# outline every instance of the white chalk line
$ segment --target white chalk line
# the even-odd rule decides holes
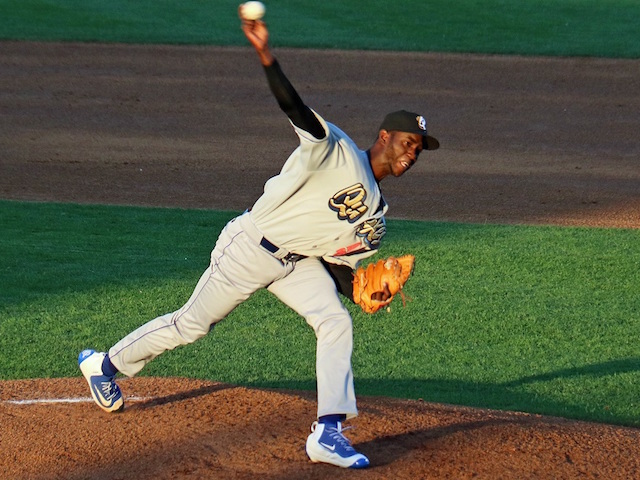
[[[85,403],[90,403],[95,401],[90,397],[82,397],[80,398],[61,398],[39,399],[24,399],[6,400],[0,401],[0,403],[19,405],[50,404],[62,404]],[[157,397],[139,397],[133,396],[131,397],[125,397],[125,402],[139,402],[151,400]]]

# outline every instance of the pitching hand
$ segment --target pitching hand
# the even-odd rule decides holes
[[[263,65],[267,66],[273,64],[273,58],[270,52],[269,45],[268,46],[269,33],[265,23],[261,20],[250,21],[242,19],[242,25],[241,27],[246,37],[253,46],[258,54]]]

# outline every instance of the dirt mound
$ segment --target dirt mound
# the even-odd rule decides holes
[[[268,478],[311,479],[334,478],[400,479],[527,478],[588,478],[627,479],[640,477],[640,430],[522,414],[454,407],[423,402],[369,397],[360,397],[360,413],[348,435],[362,452],[371,457],[372,467],[364,472],[345,471],[331,466],[311,464],[303,450],[315,407],[314,393],[251,389],[195,380],[139,377],[120,381],[128,406],[119,414],[105,414],[89,400],[87,384],[80,378],[2,382],[0,401],[3,447],[0,451],[0,477],[10,479],[105,479]],[[41,403],[7,403],[7,400],[37,400]]]
[[[283,68],[307,103],[349,133],[362,148],[369,148],[385,113],[403,108],[426,114],[430,132],[441,141],[441,150],[424,153],[406,176],[381,182],[391,217],[472,222],[640,227],[640,143],[637,132],[640,97],[640,60],[558,59],[402,53],[283,50],[276,51]],[[253,50],[237,48],[19,43],[5,42],[0,52],[0,85],[3,103],[0,134],[0,198],[85,203],[153,205],[244,210],[261,194],[265,180],[277,173],[298,140],[270,92]]]

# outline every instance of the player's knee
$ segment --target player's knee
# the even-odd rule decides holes
[[[213,329],[216,323],[203,322],[187,321],[184,317],[180,317],[174,322],[174,326],[178,335],[181,339],[181,343],[184,345],[195,342],[197,340],[203,337]]]
[[[316,335],[318,339],[322,339],[326,341],[330,341],[347,336],[352,336],[353,330],[353,326],[351,316],[346,312],[338,314],[328,315],[318,319],[314,322]]]

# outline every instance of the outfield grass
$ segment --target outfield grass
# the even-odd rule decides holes
[[[613,0],[605,2],[594,0],[487,0],[429,1],[411,0],[392,2],[386,0],[348,1],[279,0],[267,3],[267,20],[271,27],[273,45],[310,48],[326,48],[462,52],[537,55],[586,56],[640,58],[640,2],[633,0]],[[246,40],[239,30],[237,15],[238,0],[201,1],[197,0],[111,0],[107,2],[76,0],[0,0],[0,39],[44,40],[237,45],[246,45]]]
[[[359,394],[392,396],[474,406],[516,410],[640,426],[640,359],[636,341],[640,323],[640,230],[510,226],[398,221],[391,221],[384,254],[416,253],[417,271],[405,290],[412,299],[405,309],[397,298],[390,313],[367,315],[350,305],[355,324],[354,370]],[[85,347],[105,349],[134,328],[157,315],[175,310],[186,300],[204,268],[217,234],[234,212],[28,203],[0,201],[0,221],[4,232],[0,247],[0,379],[77,376],[76,354]],[[299,317],[263,290],[237,309],[208,336],[194,344],[164,354],[146,367],[143,374],[195,377],[252,386],[315,389],[315,339],[312,331]]]

